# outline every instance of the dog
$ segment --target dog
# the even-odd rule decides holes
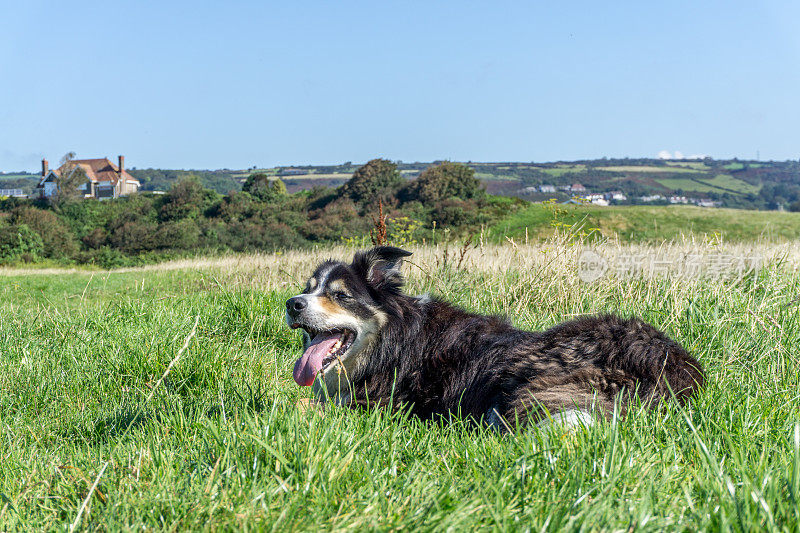
[[[654,407],[673,400],[683,404],[702,388],[705,378],[701,365],[686,350],[659,330],[637,318],[622,318],[612,315],[590,316],[566,322],[540,333],[516,329],[504,318],[469,313],[437,298],[411,296],[402,292],[401,264],[412,253],[395,247],[381,246],[356,253],[350,264],[329,260],[322,263],[308,280],[302,293],[286,301],[287,325],[304,333],[304,352],[294,365],[293,376],[299,386],[312,386],[315,399],[351,407],[386,406],[395,409],[407,409],[419,418],[447,420],[456,415],[505,432],[527,424],[592,424],[599,417],[622,415],[634,406]]]

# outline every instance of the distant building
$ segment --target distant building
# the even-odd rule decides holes
[[[22,189],[0,189],[0,197],[9,197],[24,198],[27,196]]]
[[[612,191],[605,193],[604,198],[610,201],[627,201],[627,196],[620,191]]]
[[[670,196],[668,200],[670,204],[686,204],[688,203],[688,199],[684,196]]]
[[[721,206],[721,202],[715,201],[708,199],[699,199],[695,202],[697,206],[704,207],[708,207],[713,208]]]
[[[554,193],[556,192],[556,188],[552,185],[545,184],[539,186],[539,191],[543,193]]]
[[[583,197],[583,200],[587,201],[593,205],[604,206],[608,206],[609,202],[605,199],[603,194],[596,193],[594,194],[590,194]]]
[[[141,183],[126,171],[124,166],[125,160],[124,156],[120,155],[116,166],[108,158],[72,160],[72,173],[79,167],[83,170],[87,178],[86,182],[78,186],[78,190],[83,193],[85,198],[95,198],[100,199],[115,198],[138,192]],[[43,158],[41,179],[35,190],[35,195],[44,198],[53,196],[57,191],[57,181],[67,169],[66,164],[57,169],[49,169],[47,160]]]
[[[583,185],[579,183],[576,183],[571,186],[569,190],[573,192],[580,193],[584,192],[587,190]]]
[[[654,195],[646,196],[642,196],[640,197],[640,201],[648,203],[652,202],[661,201],[665,199],[662,195],[656,194]]]

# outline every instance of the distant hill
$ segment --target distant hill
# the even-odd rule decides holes
[[[579,195],[619,192],[626,198],[612,203],[641,204],[667,204],[671,196],[693,200],[706,200],[723,207],[758,209],[800,209],[800,161],[714,160],[604,159],[544,163],[504,162],[467,162],[490,193],[536,201],[552,199],[564,201],[579,193],[564,188],[579,184],[586,190]],[[247,176],[255,172],[261,172],[282,179],[290,193],[317,187],[336,187],[346,182],[360,165],[347,162],[339,165],[274,167],[265,169],[217,170],[133,169],[129,171],[142,182],[142,190],[169,190],[174,183],[186,178],[195,178],[206,187],[224,194],[240,190]],[[10,175],[0,175],[0,188],[21,188],[27,191],[35,186],[38,175],[17,173]],[[432,163],[420,162],[409,163],[397,162],[398,169],[405,178],[412,179]]]
[[[21,189],[24,193],[29,194],[38,183],[40,176],[37,174],[22,172],[13,172],[15,173],[0,174],[0,189]]]

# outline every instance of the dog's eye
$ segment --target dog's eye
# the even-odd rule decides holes
[[[345,301],[351,299],[352,297],[346,293],[339,291],[334,293],[334,298],[338,300]]]

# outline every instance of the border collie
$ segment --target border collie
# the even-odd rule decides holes
[[[638,318],[625,319],[609,315],[586,317],[563,323],[541,333],[517,330],[506,319],[469,313],[443,301],[427,297],[413,297],[402,293],[401,263],[411,253],[395,247],[379,246],[356,254],[351,264],[328,260],[322,263],[308,280],[304,291],[286,302],[288,325],[303,330],[305,351],[294,366],[293,377],[300,386],[313,386],[316,399],[353,407],[380,406],[408,409],[420,418],[462,416],[506,432],[521,424],[591,424],[597,415],[607,417],[641,404],[651,408],[671,398],[682,404],[703,387],[704,375],[701,365],[676,342]]]

